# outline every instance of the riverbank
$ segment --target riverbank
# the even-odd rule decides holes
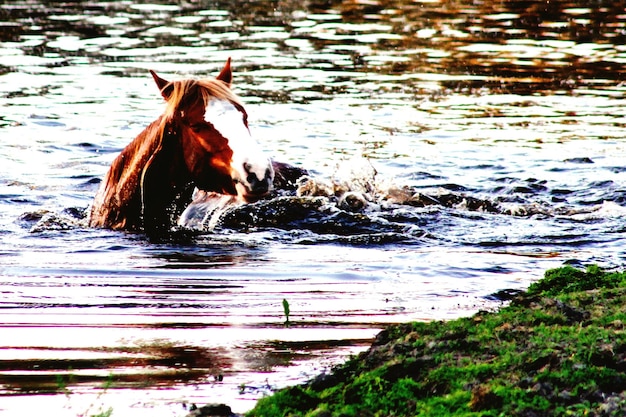
[[[617,416],[626,415],[626,307],[626,273],[609,273],[591,265],[584,271],[569,266],[547,271],[544,278],[513,299],[510,304],[496,312],[480,312],[471,317],[449,321],[417,322],[389,327],[378,335],[371,348],[325,375],[321,375],[307,384],[287,388],[261,400],[248,415],[261,417],[280,416],[446,416]]]

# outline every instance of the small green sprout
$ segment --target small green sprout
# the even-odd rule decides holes
[[[285,299],[283,299],[282,303],[286,320],[285,321],[285,325],[288,326],[290,322],[289,320],[290,310],[289,304],[287,300]]]

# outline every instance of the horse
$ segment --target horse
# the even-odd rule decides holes
[[[167,81],[154,72],[150,72],[166,104],[165,112],[141,132],[113,161],[93,200],[88,219],[89,226],[117,230],[142,231],[148,234],[166,233],[174,226],[177,218],[191,201],[194,189],[232,196],[242,202],[253,202],[267,196],[273,188],[275,179],[282,187],[301,173],[296,167],[271,161],[252,137],[248,125],[248,115],[241,101],[231,90],[232,78],[231,61],[229,57],[216,79]]]

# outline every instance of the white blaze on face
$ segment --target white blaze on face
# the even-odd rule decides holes
[[[233,152],[232,161],[232,166],[236,173],[235,179],[247,187],[249,186],[247,179],[248,175],[254,173],[260,181],[265,178],[269,168],[271,171],[271,162],[264,154],[259,144],[252,137],[243,119],[243,114],[229,100],[215,99],[211,99],[207,105],[205,112],[205,121],[212,124],[215,129],[227,140],[230,148]]]

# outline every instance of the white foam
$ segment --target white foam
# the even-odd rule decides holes
[[[571,217],[577,220],[583,221],[607,219],[608,218],[623,218],[626,214],[626,208],[614,202],[608,201],[603,201],[603,203],[591,207],[585,210],[580,210],[572,215]]]
[[[204,230],[213,231],[218,225],[222,215],[232,208],[245,203],[236,196],[225,195],[213,192],[207,192],[195,188],[192,203],[188,205],[178,220],[178,225],[190,229]]]

